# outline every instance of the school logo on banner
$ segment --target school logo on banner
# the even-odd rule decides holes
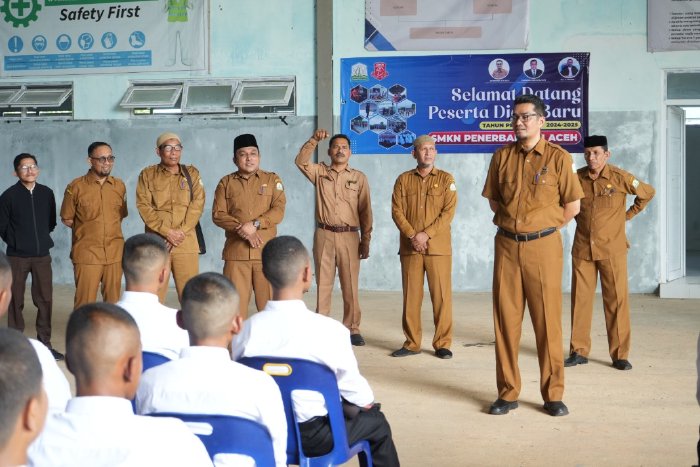
[[[341,60],[341,130],[349,136],[354,154],[407,153],[418,135],[427,134],[434,138],[441,153],[488,153],[505,144],[516,141],[511,122],[514,101],[519,95],[530,94],[538,96],[545,104],[545,123],[542,133],[547,140],[562,146],[571,152],[583,152],[582,140],[587,131],[588,81],[589,53],[569,53],[427,56],[406,57],[350,58]]]

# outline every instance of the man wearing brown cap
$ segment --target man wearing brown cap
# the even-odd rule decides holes
[[[400,245],[399,252],[401,264],[403,293],[403,329],[406,339],[402,347],[392,353],[393,358],[420,354],[422,337],[421,320],[424,280],[426,274],[432,303],[435,331],[432,345],[438,358],[451,359],[452,328],[451,247],[451,223],[454,216],[457,202],[457,190],[454,178],[451,174],[435,167],[436,149],[434,139],[428,135],[416,137],[412,153],[417,162],[417,167],[401,174],[395,182],[392,197],[392,218],[400,232]]]
[[[628,359],[630,344],[630,317],[628,297],[627,258],[628,244],[625,233],[625,223],[643,210],[656,193],[653,187],[639,180],[633,175],[615,166],[607,164],[610,154],[606,136],[593,135],[584,138],[584,156],[587,165],[579,169],[577,173],[585,195],[581,202],[581,211],[576,217],[577,227],[572,249],[571,334],[570,355],[565,361],[566,367],[587,363],[591,345],[590,333],[594,298],[598,273],[600,277],[609,349],[613,367],[619,370],[630,370],[632,366]],[[627,210],[626,199],[627,194],[635,196],[634,203]]]
[[[199,261],[198,256],[200,249],[195,229],[201,216],[205,200],[205,193],[199,171],[192,165],[186,166],[180,163],[183,147],[179,136],[169,131],[158,136],[155,153],[161,162],[143,169],[139,176],[136,192],[136,205],[145,224],[145,230],[159,235],[165,239],[170,252],[170,264],[179,299],[186,282],[199,272]],[[165,301],[169,281],[165,280],[159,292],[159,298],[161,302]]]
[[[277,174],[259,169],[260,159],[259,149],[255,136],[251,134],[241,134],[234,139],[233,150],[233,162],[239,170],[222,178],[217,186],[212,211],[213,222],[225,230],[226,240],[221,258],[225,261],[223,272],[235,285],[240,297],[239,306],[239,314],[246,319],[251,294],[254,290],[256,307],[259,312],[264,308],[271,295],[271,288],[262,271],[261,253],[263,245],[276,236],[277,226],[284,217],[286,199],[282,182]]]
[[[294,162],[302,173],[316,188],[316,218],[317,226],[314,237],[313,253],[315,266],[317,287],[317,312],[328,315],[330,311],[332,290],[337,267],[344,304],[343,323],[350,331],[352,345],[361,346],[366,343],[360,333],[361,314],[358,289],[360,260],[368,258],[373,220],[369,187],[366,176],[348,165],[352,153],[348,136],[341,134],[334,135],[330,140],[328,154],[331,159],[331,165],[311,163],[311,157],[320,141],[329,137],[328,131],[318,128],[312,137],[303,145]]]
[[[540,390],[544,403],[543,409],[551,416],[568,415],[568,409],[562,400],[564,389],[561,316],[562,300],[561,283],[563,268],[563,247],[559,229],[566,225],[578,212],[583,194],[570,154],[560,146],[549,142],[541,135],[545,120],[545,104],[535,95],[525,94],[517,97],[514,102],[512,120],[516,141],[500,148],[493,154],[482,194],[487,199],[494,214],[493,221],[498,228],[495,238],[495,253],[492,286],[498,399],[490,406],[489,414],[502,415],[517,407],[521,386],[518,358],[524,309],[527,303],[534,329],[540,370]]]
[[[72,242],[71,257],[74,267],[75,286],[74,309],[84,304],[95,302],[100,284],[103,301],[114,303],[119,300],[122,272],[121,263],[124,239],[121,227],[122,220],[127,216],[126,188],[122,180],[110,175],[114,165],[115,158],[111,146],[104,142],[93,142],[88,149],[88,162],[90,168],[87,174],[73,180],[66,188],[60,212],[61,221],[72,230]]]

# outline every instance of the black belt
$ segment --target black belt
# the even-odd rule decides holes
[[[329,420],[327,415],[325,416],[316,416],[304,422],[298,424],[301,431],[305,430],[314,431],[324,425],[329,424]]]
[[[327,225],[322,223],[318,223],[318,227],[325,230],[331,231],[335,233],[352,232],[356,232],[360,231],[360,227],[352,226],[335,226]]]
[[[534,240],[545,237],[555,232],[558,229],[555,227],[551,227],[537,232],[518,234],[507,231],[501,228],[498,228],[498,233],[517,242],[525,242]]]

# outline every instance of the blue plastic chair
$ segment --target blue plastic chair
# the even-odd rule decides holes
[[[187,424],[190,429],[200,438],[213,462],[215,454],[223,454],[227,453],[247,455],[254,459],[257,467],[275,467],[275,463],[273,446],[271,437],[266,427],[252,420],[235,416],[170,413],[151,413],[150,416],[178,418]]]
[[[305,360],[269,357],[245,357],[239,360],[241,364],[264,371],[272,376],[279,386],[282,396],[288,428],[287,463],[310,467],[339,465],[347,462],[355,456],[363,456],[368,466],[372,467],[372,461],[369,442],[365,440],[359,441],[349,447],[340,395],[335,374],[325,365]],[[314,457],[306,457],[301,446],[299,427],[296,421],[291,394],[293,390],[308,390],[320,392],[325,399],[333,440],[333,447],[332,451],[322,456]]]
[[[145,371],[153,367],[158,366],[164,363],[171,361],[169,358],[155,352],[143,351],[142,353],[143,367],[142,371]]]

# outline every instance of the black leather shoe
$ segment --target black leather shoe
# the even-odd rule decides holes
[[[559,416],[564,416],[569,414],[568,408],[566,406],[562,401],[548,401],[550,402],[545,402],[543,408],[549,415],[554,417]]]
[[[507,401],[499,398],[490,406],[489,410],[489,414],[494,415],[505,415],[511,410],[518,408],[518,401]]]
[[[443,359],[451,359],[453,355],[453,354],[449,349],[445,348],[439,348],[439,349],[435,351],[435,354],[438,358]]]
[[[351,340],[351,344],[354,346],[363,346],[365,345],[365,341],[359,332],[358,334],[353,334],[350,336]]]
[[[416,355],[420,352],[414,351],[412,351],[404,347],[401,348],[391,353],[392,358],[393,357],[402,357],[414,355]]]
[[[52,355],[55,359],[57,361],[61,361],[65,358],[63,354],[59,352],[52,348],[49,349]]]
[[[564,360],[564,365],[565,367],[569,367],[588,363],[588,359],[585,357],[577,353],[578,352],[573,352],[568,358]]]
[[[621,359],[613,361],[612,366],[617,369],[620,370],[629,370],[633,369],[631,364],[628,360],[624,359]]]

